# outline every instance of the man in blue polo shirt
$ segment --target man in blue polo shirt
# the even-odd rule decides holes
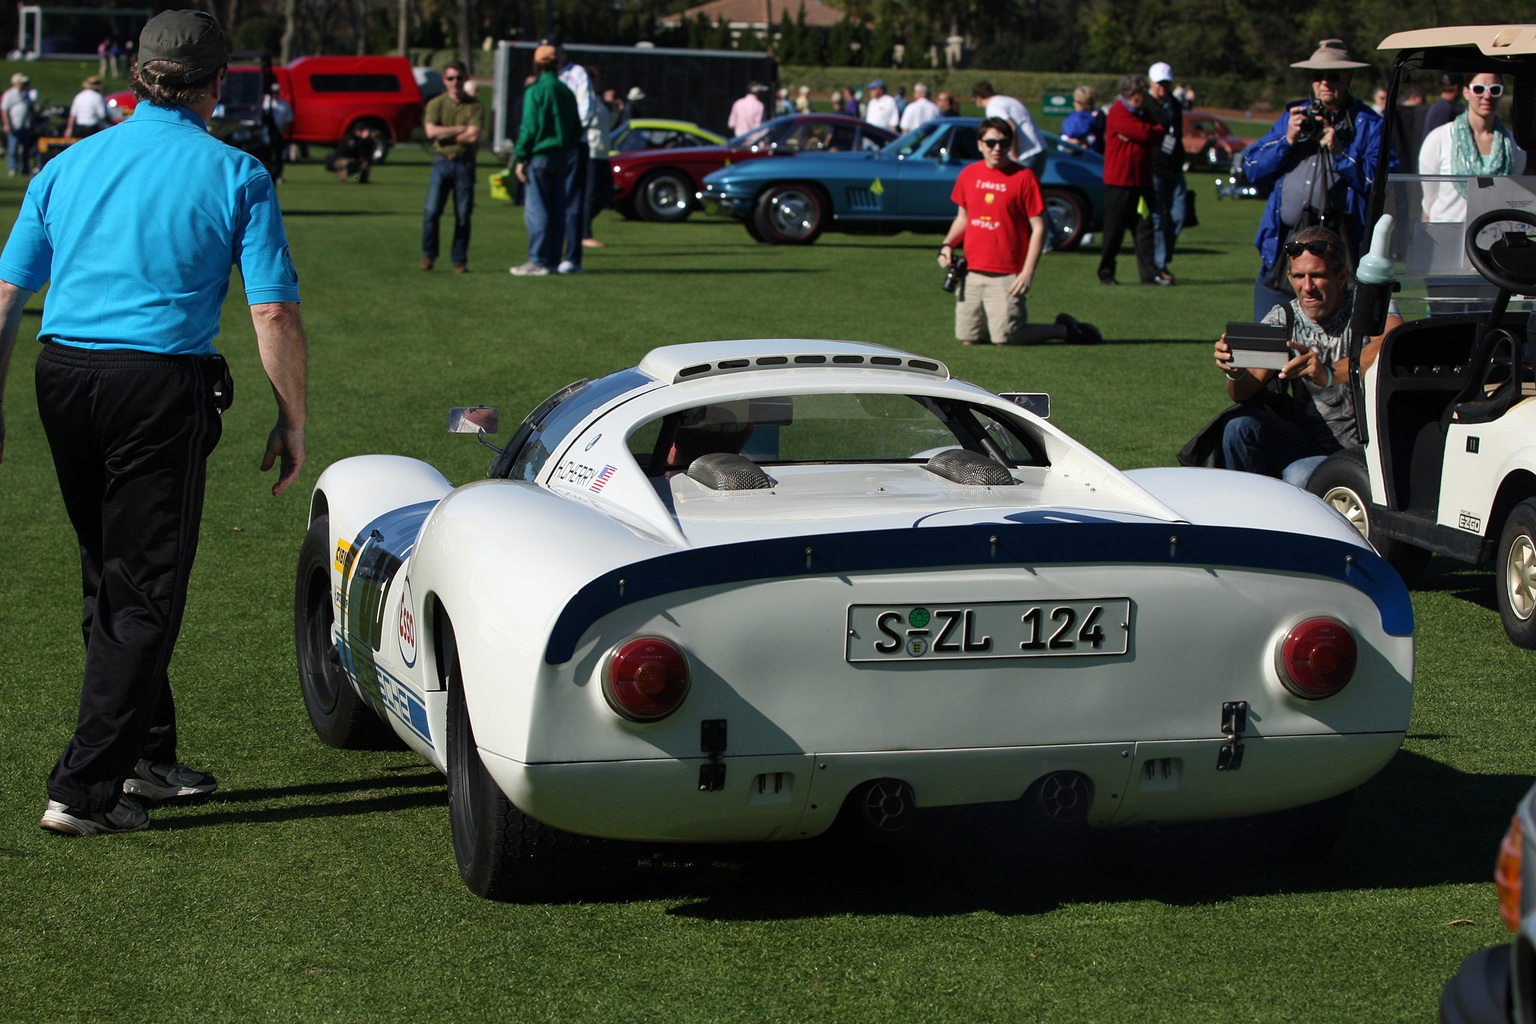
[[[260,468],[280,467],[274,495],[295,481],[304,460],[306,341],[298,314],[298,288],[271,179],[258,161],[207,134],[207,123],[220,99],[229,60],[222,31],[212,17],[199,11],[169,11],[146,23],[132,80],[139,102],[133,119],[74,144],[33,179],[0,260],[0,397],[26,301],[51,280],[39,335],[43,347],[35,368],[38,403],[68,513],[81,547],[86,655],[77,729],[49,777],[43,829],[72,836],[124,832],[147,827],[148,817],[140,802],[203,796],[217,787],[212,775],[187,768],[177,759],[175,714],[167,670],[182,619],[203,504],[207,457],[221,436],[220,414],[233,396],[228,371],[213,345],[233,263],[239,265],[263,364],[279,408]]]

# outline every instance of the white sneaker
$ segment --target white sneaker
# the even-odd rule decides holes
[[[547,276],[550,272],[549,268],[531,261],[522,265],[510,268],[510,273],[514,276]]]
[[[579,274],[583,273],[583,267],[569,260],[564,260],[557,266],[557,272],[564,275],[571,274]]]
[[[68,806],[59,801],[49,800],[40,823],[41,828],[61,835],[84,836],[130,832],[145,829],[149,823],[148,814],[134,799],[121,798],[111,812],[104,813],[92,812]]]
[[[135,773],[124,781],[123,790],[125,794],[154,801],[205,796],[217,790],[217,781],[212,774],[196,771],[183,764],[152,764],[142,759],[136,764]]]

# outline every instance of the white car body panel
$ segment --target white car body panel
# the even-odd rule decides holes
[[[854,787],[877,777],[908,781],[920,807],[1016,800],[1043,774],[1072,769],[1093,779],[1089,823],[1101,827],[1260,813],[1322,800],[1358,786],[1388,762],[1405,734],[1412,697],[1412,615],[1400,580],[1341,518],[1305,492],[1260,477],[1206,470],[1118,471],[1053,427],[992,394],[950,378],[941,363],[897,353],[934,369],[815,366],[733,371],[713,365],[804,350],[852,359],[895,351],[856,343],[773,341],[680,346],[655,351],[640,366],[654,378],[589,411],[554,445],[534,480],[485,479],[457,488],[417,461],[373,455],[335,463],[317,481],[313,508],[331,517],[336,634],[349,680],[415,751],[446,771],[446,696],[439,650],[444,612],[451,619],[477,744],[494,781],[523,812],[566,831],[623,839],[737,841],[796,839],[825,831]],[[924,396],[968,402],[1022,426],[1048,456],[1049,466],[1016,466],[1012,487],[954,484],[917,463],[767,464],[768,489],[715,492],[686,475],[649,478],[628,448],[631,431],[668,413],[719,402],[848,392]],[[1126,654],[956,660],[848,661],[851,605],[959,608],[1024,601],[1057,602],[1129,598]],[[645,724],[619,717],[604,700],[602,676],[608,651],[639,635],[670,639],[688,653],[693,687],[674,715]],[[1274,651],[1288,629],[1314,614],[1338,618],[1359,638],[1356,680],[1328,700],[1302,701],[1282,685]],[[724,789],[700,792],[701,721],[728,722]],[[1248,702],[1241,768],[1217,772],[1224,702]],[[679,384],[670,381],[703,362],[715,367]]]
[[[1444,462],[1437,521],[1440,525],[1482,536],[1489,530],[1494,503],[1503,482],[1513,473],[1531,474],[1536,464],[1536,399],[1526,398],[1493,423],[1467,424],[1453,421],[1447,426]],[[1470,438],[1476,438],[1476,452],[1469,451]]]

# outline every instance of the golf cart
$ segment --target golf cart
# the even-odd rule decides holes
[[[1435,28],[1395,33],[1379,48],[1397,51],[1391,78],[1386,130],[1371,197],[1369,224],[1390,213],[1397,224],[1391,250],[1397,283],[1359,285],[1349,372],[1364,450],[1339,452],[1318,468],[1307,486],[1355,523],[1374,545],[1411,582],[1435,552],[1477,565],[1493,563],[1502,623],[1515,645],[1536,649],[1536,400],[1528,331],[1536,294],[1536,167],[1527,166],[1521,176],[1419,175],[1419,138],[1396,100],[1411,80],[1436,81],[1442,73],[1499,73],[1506,95],[1498,113],[1536,166],[1536,25]],[[1360,339],[1380,332],[1390,291],[1395,291],[1405,323],[1386,338],[1373,365],[1361,372]],[[1387,158],[1391,145],[1400,153],[1402,172],[1387,176]],[[1438,202],[1453,187],[1466,201]]]

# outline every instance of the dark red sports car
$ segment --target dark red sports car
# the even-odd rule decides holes
[[[836,114],[794,114],[773,119],[719,146],[642,150],[613,156],[612,163],[615,191],[612,205],[626,217],[674,223],[686,220],[698,206],[696,196],[706,175],[735,162],[756,158],[786,156],[809,151],[876,151],[897,137],[896,133],[849,116]]]

